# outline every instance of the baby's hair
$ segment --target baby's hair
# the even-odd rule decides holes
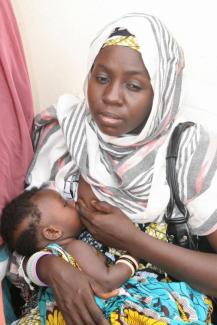
[[[20,254],[24,256],[29,256],[38,250],[37,247],[37,227],[40,221],[41,215],[40,211],[38,208],[31,200],[32,197],[42,190],[42,188],[37,188],[35,187],[30,190],[25,191],[10,202],[6,205],[2,212],[1,221],[1,235],[3,239],[7,244],[10,251],[15,251]],[[26,219],[24,218],[31,218],[27,229],[22,232],[17,239],[14,243],[14,236],[18,226]]]

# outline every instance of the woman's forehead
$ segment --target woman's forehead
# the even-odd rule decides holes
[[[107,70],[111,70],[115,69],[119,70],[121,69],[125,71],[126,73],[131,74],[148,74],[147,70],[144,64],[142,57],[140,53],[130,48],[123,46],[117,45],[113,45],[111,46],[105,47],[101,49],[95,60],[94,65],[106,71]]]
[[[95,42],[92,43],[89,54],[89,65],[91,70],[97,57],[102,50],[103,47],[110,47],[116,45],[125,47],[131,49],[140,54],[140,58],[144,65],[150,77],[154,75],[156,70],[157,60],[158,60],[156,55],[157,51],[155,36],[151,27],[149,23],[143,25],[139,28],[128,22],[129,23],[125,25],[123,21],[117,21],[115,25],[111,26],[107,26],[106,33],[103,35],[99,35]],[[124,30],[124,35],[121,34]],[[118,35],[119,31],[121,35]],[[125,35],[126,33],[129,35]]]

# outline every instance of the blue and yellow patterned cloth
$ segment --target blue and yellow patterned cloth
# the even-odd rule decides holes
[[[174,282],[163,280],[159,281],[156,274],[143,271],[137,273],[134,277],[130,279],[120,288],[118,296],[105,300],[95,297],[96,302],[103,312],[110,323],[116,325],[120,324],[143,325],[180,325],[185,324],[198,325],[211,324],[210,317],[213,309],[211,300],[204,295],[193,289],[187,284],[183,282]],[[66,324],[61,313],[58,309],[54,300],[52,290],[48,288],[42,293],[40,303],[40,308],[41,324],[45,325],[64,325]],[[76,261],[58,245],[54,244],[47,247],[54,254],[59,255],[70,262],[74,267],[78,267]]]

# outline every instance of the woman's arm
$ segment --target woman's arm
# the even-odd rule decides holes
[[[80,202],[81,217],[84,224],[96,239],[108,246],[126,250],[131,254],[147,261],[159,267],[172,276],[180,280],[187,282],[200,291],[213,296],[217,297],[217,255],[193,251],[176,246],[156,239],[142,232],[134,226],[132,222],[118,209],[104,202],[92,201],[92,209],[88,208],[81,200]],[[217,231],[208,237],[213,248],[217,251]]]
[[[193,287],[206,294],[217,297],[217,255],[215,254],[204,253],[182,248],[156,239],[145,234],[140,231],[133,242],[134,247],[130,248],[133,254],[135,249],[140,258],[144,258],[154,264],[157,265],[163,269],[169,274],[178,279],[189,283]],[[217,232],[215,232],[215,241],[217,244]]]
[[[66,248],[69,253],[75,258],[81,268],[82,271],[93,279],[102,287],[103,287],[106,292],[111,291],[115,289],[120,287],[125,281],[131,277],[133,269],[132,269],[127,265],[121,262],[122,260],[120,259],[118,264],[112,265],[107,265],[106,262],[105,256],[104,256],[94,248],[87,244],[79,240],[73,240]]]
[[[51,255],[46,255],[40,259],[37,265],[37,272],[41,280],[53,289],[56,301],[63,314],[65,320],[68,325],[75,324],[84,325],[88,324],[93,325],[109,325],[108,321],[104,317],[102,311],[97,306],[94,299],[93,292],[97,293],[102,291],[96,284],[83,273],[75,269],[68,263],[59,257]]]

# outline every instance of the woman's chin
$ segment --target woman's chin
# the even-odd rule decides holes
[[[124,133],[121,130],[116,127],[108,125],[104,126],[106,125],[100,125],[100,126],[98,125],[99,128],[102,133],[109,136],[118,137],[122,135]]]

